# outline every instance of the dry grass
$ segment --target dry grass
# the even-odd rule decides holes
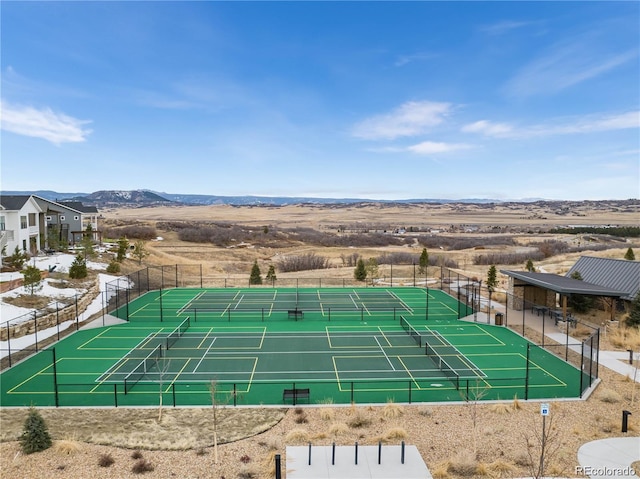
[[[511,413],[513,409],[512,408],[509,404],[503,403],[497,403],[492,405],[491,404],[490,411],[496,414],[507,414]]]
[[[399,405],[391,401],[389,401],[384,407],[382,413],[383,417],[390,419],[400,417],[404,412],[402,406]]]
[[[470,477],[476,474],[478,463],[474,453],[468,450],[461,450],[454,455],[450,460],[448,471],[463,477]]]
[[[624,350],[630,349],[634,351],[640,351],[640,329],[636,328],[620,327],[607,327],[606,339],[615,347]]]
[[[615,391],[610,389],[602,389],[597,396],[600,401],[607,403],[618,403],[622,401],[621,395]]]
[[[81,451],[82,447],[80,443],[74,440],[68,439],[63,440],[54,441],[54,449],[58,454],[65,455],[70,455],[75,454]]]
[[[339,436],[347,434],[349,431],[349,427],[346,423],[338,422],[332,424],[329,429],[329,434],[333,436]]]
[[[296,428],[291,430],[285,437],[285,441],[290,444],[304,443],[308,442],[310,437],[308,431],[304,429],[300,429]]]

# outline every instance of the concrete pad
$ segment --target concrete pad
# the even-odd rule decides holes
[[[311,462],[309,466],[309,446],[287,446],[286,451],[286,475],[288,479],[396,479],[400,477],[404,479],[431,479],[432,477],[416,446],[405,446],[404,465],[402,461],[401,445],[382,445],[380,457],[380,464],[378,464],[378,446],[357,446],[357,465],[356,461],[356,449],[355,444],[351,446],[335,446],[335,459],[333,453],[333,446],[311,446]]]
[[[594,441],[584,444],[578,451],[578,461],[582,469],[581,471],[577,471],[585,474],[592,479],[606,479],[637,478],[633,470],[630,466],[633,462],[640,460],[640,437],[621,437]]]

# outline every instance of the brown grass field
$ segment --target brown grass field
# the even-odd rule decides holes
[[[135,477],[133,456],[142,456],[154,468],[143,476],[153,478],[272,478],[273,453],[284,454],[286,445],[327,444],[368,444],[405,442],[417,446],[435,478],[490,478],[531,476],[531,461],[540,455],[535,432],[540,425],[539,404],[515,400],[499,404],[425,405],[400,405],[339,407],[329,404],[298,408],[219,409],[217,452],[213,447],[213,409],[164,409],[160,420],[158,408],[128,409],[47,409],[42,411],[56,444],[52,449],[28,456],[22,455],[17,441],[26,411],[0,409],[2,476],[16,479],[40,476],[74,478]],[[373,228],[415,227],[437,229],[451,236],[486,236],[485,230],[497,225],[503,227],[500,234],[518,238],[514,250],[545,238],[576,240],[567,237],[538,232],[554,225],[638,225],[639,208],[572,203],[572,207],[517,205],[418,205],[239,207],[224,206],[111,209],[102,211],[104,224],[140,224],[153,226],[166,221],[218,222],[259,228],[276,225],[281,228],[307,227],[325,231],[335,231],[339,225],[368,225]],[[640,435],[640,388],[631,380],[600,367],[601,382],[588,400],[552,402],[554,423],[545,476],[576,476],[577,450],[586,441],[619,436],[621,410],[632,411],[629,434]],[[238,248],[180,242],[175,232],[158,229],[160,239],[144,243],[150,253],[143,265],[203,263],[205,275],[248,277],[252,263],[257,260],[262,268],[281,255],[311,252],[331,258],[331,268],[293,273],[278,273],[278,277],[353,277],[353,268],[342,265],[340,258],[355,251],[350,246],[324,248],[291,241],[279,248],[245,244]],[[566,254],[536,262],[537,270],[561,274],[567,271],[581,254],[622,259],[628,247],[640,247],[637,239],[608,250]],[[477,249],[436,252],[459,262],[459,272],[484,279],[488,267],[472,264]],[[640,349],[640,332],[610,329],[603,342],[603,349]],[[407,245],[388,247],[355,249],[365,258],[393,251],[410,251],[418,255],[422,247]],[[141,268],[137,261],[127,260],[123,266],[124,273]],[[594,312],[589,319],[599,324],[603,320],[601,312]],[[498,269],[523,269],[524,265],[497,265]],[[395,277],[411,272],[399,268]],[[389,273],[381,266],[381,277]],[[457,224],[451,233],[443,231]]]

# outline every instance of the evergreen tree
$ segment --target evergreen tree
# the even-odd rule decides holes
[[[354,275],[355,279],[359,281],[363,281],[365,280],[367,276],[367,272],[365,263],[363,259],[359,258],[356,264],[356,269],[355,267]]]
[[[627,326],[639,328],[640,326],[640,292],[639,290],[631,304],[631,309],[629,315],[625,321]]]
[[[28,254],[24,251],[22,251],[16,246],[13,254],[9,256],[4,259],[4,263],[9,267],[15,271],[22,271],[24,264],[29,258]]]
[[[494,291],[498,284],[497,275],[497,270],[494,264],[489,268],[487,276],[486,285],[488,289],[490,296]]]
[[[261,275],[261,273],[257,260],[255,260],[251,270],[249,282],[250,285],[259,285],[263,283]]]
[[[78,254],[75,258],[71,265],[69,269],[69,277],[73,279],[80,279],[84,278],[88,276],[86,261],[82,254]]]
[[[429,262],[429,256],[426,248],[423,248],[422,252],[419,259],[419,268],[418,270],[419,274],[425,274],[427,273],[427,269]]]
[[[593,300],[591,296],[576,294],[571,294],[568,299],[568,303],[576,313],[584,313],[588,311],[592,308],[593,304]],[[582,281],[583,279],[579,271],[575,271],[575,272],[571,274],[571,278]]]
[[[273,265],[270,265],[266,276],[266,281],[272,284],[277,280],[275,269]]]
[[[531,259],[528,259],[525,266],[525,270],[529,272],[536,272],[535,268]]]
[[[126,259],[127,251],[129,250],[129,246],[130,246],[129,242],[126,237],[122,237],[118,239],[118,246],[116,258],[116,261],[121,262],[122,262]]]
[[[48,449],[53,444],[45,422],[39,412],[32,406],[29,410],[27,419],[25,420],[24,427],[20,440],[22,451],[26,454],[30,454]]]
[[[23,271],[23,277],[24,285],[25,289],[29,291],[30,295],[33,295],[42,288],[42,276],[40,271],[37,267],[32,265],[28,265]]]
[[[631,247],[629,247],[624,256],[624,259],[630,261],[635,261],[635,255]]]
[[[118,263],[114,258],[109,264],[106,269],[106,272],[112,274],[116,274],[120,273],[120,263]]]
[[[80,244],[84,251],[85,258],[91,258],[95,256],[94,244],[93,237],[93,229],[91,225],[92,224],[88,224],[86,229],[83,233],[81,242]]]

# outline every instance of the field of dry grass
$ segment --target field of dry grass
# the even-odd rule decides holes
[[[499,404],[401,405],[342,407],[326,404],[305,408],[258,408],[221,410],[218,459],[213,449],[212,409],[164,409],[162,420],[158,420],[158,409],[47,409],[42,412],[59,447],[29,456],[22,455],[15,439],[19,436],[26,411],[1,409],[0,455],[4,476],[16,479],[40,476],[75,478],[138,477],[133,471],[136,461],[143,459],[153,468],[144,477],[163,478],[272,478],[273,453],[284,454],[286,445],[325,444],[368,444],[405,442],[416,445],[436,478],[491,477],[516,477],[531,474],[531,465],[539,451],[534,432],[539,425],[539,404],[515,400]],[[248,207],[223,206],[125,209],[103,211],[106,221],[121,221],[155,225],[157,221],[217,221],[261,227],[274,224],[280,227],[305,226],[328,231],[340,225],[360,223],[442,229],[448,225],[499,225],[517,229],[569,224],[610,224],[637,225],[638,210],[589,210],[588,205],[579,205],[567,211],[506,205],[490,208],[476,205],[394,206],[373,205],[341,207],[324,206]],[[589,400],[553,402],[554,452],[549,454],[546,475],[574,475],[579,445],[591,440],[619,436],[621,410],[631,410],[631,434],[640,434],[640,390],[630,380],[601,367],[601,383]],[[145,243],[150,255],[144,264],[203,264],[203,275],[248,278],[251,265],[256,260],[264,267],[280,255],[313,252],[331,258],[332,268],[295,273],[278,273],[278,277],[353,278],[353,268],[342,266],[341,257],[355,252],[351,247],[318,248],[303,244],[290,244],[283,248],[263,247],[249,244],[236,248],[181,242],[173,231],[158,231],[163,240]],[[565,273],[581,254],[621,258],[629,246],[637,247],[639,243],[629,243],[613,249],[557,256],[535,263],[539,271]],[[463,274],[484,278],[488,267],[472,264],[476,249],[438,252],[457,261]],[[621,349],[640,347],[639,337],[611,329],[603,340],[603,347]],[[402,246],[357,249],[364,258],[396,251],[421,251],[412,246]],[[521,244],[550,237],[541,233],[503,232],[516,236]],[[411,268],[395,267],[393,277],[410,279]],[[141,268],[134,260],[125,261],[124,272]],[[387,265],[380,265],[380,277],[391,275]]]

